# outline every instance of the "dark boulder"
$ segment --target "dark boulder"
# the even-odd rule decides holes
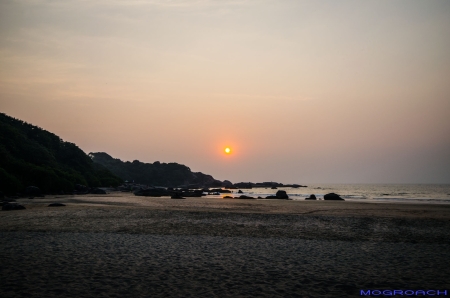
[[[218,188],[213,188],[215,189],[210,189],[206,192],[211,192],[226,193],[231,193],[231,191],[229,190]]]
[[[271,196],[267,196],[266,199],[278,199],[278,197],[277,196],[269,195]]]
[[[344,199],[343,199],[337,194],[333,193],[329,193],[329,194],[324,195],[324,200],[335,200],[344,201]]]
[[[60,203],[59,203],[52,203],[47,206],[49,207],[63,207],[67,205]]]
[[[168,196],[172,194],[168,192],[168,191],[162,188],[150,188],[146,189],[139,189],[135,191],[134,190],[134,195],[139,196],[146,196],[155,197]]]
[[[75,190],[80,191],[87,191],[88,189],[88,187],[84,185],[79,184],[75,184]]]
[[[271,189],[277,189],[277,187],[276,186],[272,186]]]
[[[244,195],[242,195],[238,198],[241,199],[254,199],[256,198]]]
[[[317,200],[316,196],[313,194],[311,194],[310,197],[304,199],[307,200]]]
[[[277,190],[276,197],[279,199],[289,199],[288,195],[287,195],[286,191],[280,190],[278,192]]]
[[[25,190],[25,194],[28,196],[37,197],[41,197],[43,196],[41,191],[38,187],[34,186],[27,186]]]
[[[91,189],[90,193],[93,194],[107,194],[106,191],[100,188],[94,188],[92,189]]]
[[[185,199],[179,192],[175,192],[171,197],[171,199]]]
[[[182,192],[182,196],[187,197],[199,197],[203,196],[203,191],[201,190],[195,190],[193,191],[188,191]]]
[[[226,196],[222,198],[226,199],[233,199],[233,197],[231,196]]]
[[[2,206],[2,210],[5,211],[19,210],[23,210],[26,209],[25,207],[19,204],[15,203],[4,203]]]
[[[239,190],[238,193],[242,194],[243,193],[242,190]]]

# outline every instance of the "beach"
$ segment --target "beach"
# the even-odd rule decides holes
[[[360,290],[375,289],[450,289],[450,205],[324,201],[246,200],[211,198],[191,198],[180,200],[167,198],[137,197],[129,193],[112,193],[107,195],[58,196],[30,199],[17,199],[28,209],[0,213],[1,255],[1,267],[0,296],[5,297],[303,297],[360,297]],[[53,202],[65,203],[66,207],[46,207]]]

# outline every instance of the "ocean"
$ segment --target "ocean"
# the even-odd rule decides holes
[[[351,201],[384,202],[398,202],[421,203],[427,203],[450,204],[450,184],[314,184],[306,187],[294,188],[284,188],[282,187],[277,189],[265,188],[241,189],[243,193],[238,195],[237,190],[233,190],[233,196],[244,195],[255,197],[259,196],[265,198],[266,196],[273,195],[279,190],[285,190],[291,199],[296,200],[303,200],[313,194],[319,199],[323,199],[324,195],[328,193],[336,193],[346,200]],[[210,196],[213,197],[220,197],[218,196]],[[221,194],[223,196],[228,194]]]

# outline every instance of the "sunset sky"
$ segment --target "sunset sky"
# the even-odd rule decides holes
[[[262,182],[273,181],[290,183],[450,183],[450,1],[380,0],[373,1],[215,0],[112,0],[86,1],[0,0],[0,111],[48,130],[77,145],[86,152],[106,152],[116,158],[149,162],[177,162],[221,180]],[[223,152],[226,147],[231,147],[230,155]]]

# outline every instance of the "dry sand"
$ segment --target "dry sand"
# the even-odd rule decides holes
[[[441,205],[315,201],[247,200],[203,198],[189,198],[185,200],[162,198],[136,197],[128,193],[114,193],[101,196],[62,196],[17,200],[28,208],[18,211],[0,212],[0,274],[0,297],[353,297],[360,297],[360,289],[450,289],[450,205]],[[66,207],[46,207],[53,202],[65,203]]]

